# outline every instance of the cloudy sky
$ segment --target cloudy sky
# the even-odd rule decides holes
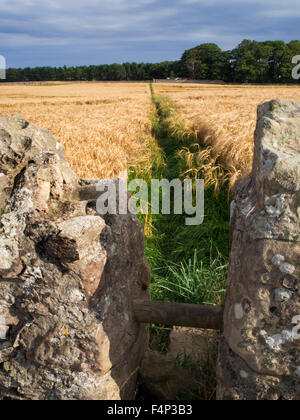
[[[98,64],[129,61],[150,62],[179,59],[184,50],[204,42],[214,42],[224,49],[231,49],[244,39],[269,40],[280,40],[288,41],[299,38],[300,18],[300,0],[138,0],[0,0],[0,54],[5,56],[9,67],[29,66]]]

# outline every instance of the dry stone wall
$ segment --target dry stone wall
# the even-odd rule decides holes
[[[97,180],[79,180],[67,162],[62,148],[48,132],[40,130],[18,116],[0,117],[0,399],[24,400],[73,400],[130,399],[135,397],[137,374],[148,343],[148,327],[136,323],[132,308],[132,299],[149,299],[148,285],[150,280],[149,268],[144,251],[144,235],[139,221],[132,215],[109,215],[103,218],[96,213],[95,200],[80,197],[80,189],[95,184]]]
[[[224,313],[224,334],[220,345],[218,369],[219,382],[218,399],[234,399],[238,400],[267,399],[276,400],[283,399],[300,400],[300,208],[300,102],[286,101],[272,101],[259,106],[257,127],[255,135],[255,152],[252,176],[238,182],[235,188],[236,198],[232,207],[231,232],[231,258],[229,274],[229,284]]]

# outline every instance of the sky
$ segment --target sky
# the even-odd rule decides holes
[[[128,62],[155,62],[180,59],[183,51],[202,43],[211,42],[217,43],[222,49],[231,49],[244,39],[267,40],[283,40],[287,42],[299,38],[300,18],[300,0],[133,0],[0,0],[0,54],[6,58],[7,67],[46,66],[105,64]]]

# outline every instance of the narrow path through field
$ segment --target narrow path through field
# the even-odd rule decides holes
[[[205,222],[199,226],[185,226],[186,215],[176,215],[172,213],[168,215],[152,215],[149,219],[143,218],[144,224],[149,223],[151,232],[146,239],[146,249],[152,270],[152,282],[151,291],[154,299],[193,303],[215,304],[220,302],[224,293],[224,283],[228,253],[229,231],[229,207],[227,191],[225,189],[221,191],[217,199],[214,194],[213,188],[206,190],[205,199]],[[152,99],[154,106],[154,114],[152,118],[152,135],[156,142],[157,147],[154,153],[158,155],[152,168],[151,178],[172,180],[177,178],[182,179],[183,160],[179,153],[182,148],[190,146],[188,138],[180,139],[172,133],[170,126],[173,120],[178,118],[176,107],[167,97],[157,96],[150,85]]]

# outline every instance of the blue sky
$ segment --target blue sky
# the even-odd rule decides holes
[[[0,0],[0,54],[5,56],[9,67],[98,64],[130,61],[143,62],[154,62],[179,59],[184,50],[205,42],[214,42],[224,49],[232,49],[243,39],[272,40],[280,39],[286,41],[299,38],[300,18],[300,0],[294,0],[123,0],[38,0]]]

